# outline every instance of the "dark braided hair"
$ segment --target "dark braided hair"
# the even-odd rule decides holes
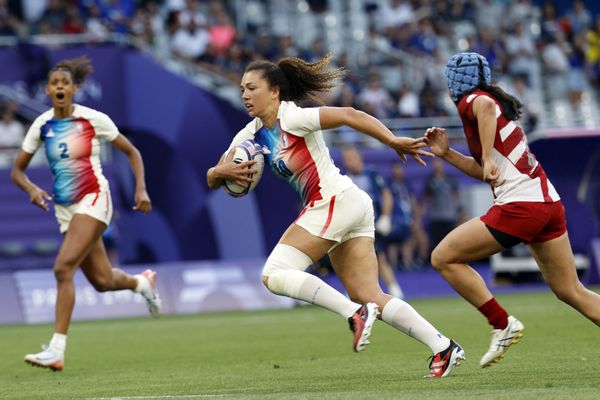
[[[82,56],[76,58],[63,60],[59,62],[49,71],[48,76],[48,80],[53,72],[60,71],[66,71],[70,73],[74,84],[79,85],[83,83],[88,74],[93,73],[93,67],[90,59],[86,56]]]
[[[270,87],[278,86],[280,90],[280,100],[285,101],[300,101],[307,100],[322,103],[322,100],[318,96],[319,92],[329,91],[339,85],[342,78],[346,76],[346,71],[342,68],[327,68],[332,56],[328,53],[324,58],[318,61],[310,63],[296,57],[287,57],[280,60],[276,63],[264,60],[259,61],[255,61],[249,64],[245,71],[246,72],[258,70],[262,72]]]

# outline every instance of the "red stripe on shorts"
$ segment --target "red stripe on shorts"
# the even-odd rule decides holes
[[[331,199],[329,209],[328,216],[325,224],[319,235],[320,236],[322,236],[327,230],[331,222],[334,207],[335,201],[335,196],[336,198],[335,194]]]
[[[94,200],[91,205],[94,206],[95,206],[96,202],[98,199],[100,193],[98,192],[96,192],[96,196]]]

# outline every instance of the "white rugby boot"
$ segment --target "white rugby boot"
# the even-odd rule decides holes
[[[156,287],[156,272],[148,269],[141,274],[135,276],[139,279],[144,281],[141,282],[141,288],[139,292],[145,299],[147,302],[148,309],[150,313],[153,317],[160,317],[162,310],[162,301],[159,295],[158,291]]]
[[[62,371],[64,368],[64,354],[60,354],[60,353],[53,350],[48,346],[42,345],[43,351],[36,354],[27,354],[24,359],[25,362],[31,365],[50,369],[54,371]]]
[[[491,344],[489,350],[485,353],[480,362],[480,366],[483,368],[488,367],[500,361],[504,357],[506,352],[511,345],[518,342],[524,334],[524,325],[513,316],[508,316],[508,325],[504,330],[496,329],[492,330]]]

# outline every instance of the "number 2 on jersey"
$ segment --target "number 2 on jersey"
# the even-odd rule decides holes
[[[68,147],[66,143],[62,142],[58,144],[59,149],[61,149],[60,158],[64,159],[69,158],[68,149]]]

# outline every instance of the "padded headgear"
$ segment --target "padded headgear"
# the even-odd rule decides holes
[[[491,85],[491,71],[488,63],[485,57],[475,52],[460,52],[451,57],[445,69],[445,74],[446,80],[451,96],[454,101],[458,101],[463,94],[471,91],[477,88],[481,83],[482,77],[485,84]]]

